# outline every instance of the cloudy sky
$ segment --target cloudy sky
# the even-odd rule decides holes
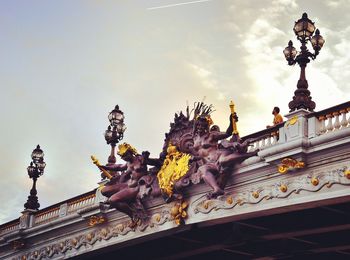
[[[135,146],[139,151],[149,150],[152,156],[157,156],[161,150],[164,137],[175,112],[185,108],[186,102],[192,103],[206,97],[206,102],[214,104],[216,110],[212,119],[224,129],[228,126],[229,102],[233,98],[240,120],[238,126],[242,136],[261,130],[272,121],[271,108],[276,105],[280,107],[283,114],[288,114],[288,103],[292,97],[299,74],[299,68],[287,66],[282,52],[290,38],[299,47],[292,30],[295,20],[300,19],[302,12],[307,12],[327,42],[316,60],[307,67],[307,76],[312,96],[317,105],[316,111],[350,100],[350,1],[244,0],[141,0],[23,1],[8,0],[0,2],[0,114],[1,118],[0,139],[0,185],[0,224],[19,216],[31,188],[31,180],[27,177],[26,168],[30,162],[30,154],[38,143],[43,147],[47,164],[44,175],[38,179],[38,194],[41,208],[90,190],[96,187],[99,180],[99,172],[91,162],[90,155],[95,154],[102,162],[106,162],[110,150],[104,140],[103,133],[108,125],[107,114],[118,104],[125,114],[127,128],[124,140]]]

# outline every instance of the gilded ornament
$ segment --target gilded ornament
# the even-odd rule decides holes
[[[313,177],[311,180],[312,185],[317,186],[319,183],[319,179],[317,177]]]
[[[93,238],[94,237],[93,233],[88,233],[86,237],[86,239],[90,242]]]
[[[189,154],[182,153],[177,150],[176,146],[169,143],[167,150],[167,154],[162,166],[160,170],[157,175],[159,186],[163,192],[167,194],[169,197],[173,195],[173,190],[175,183],[179,180],[184,176],[185,176],[189,169],[189,161],[191,157]]]
[[[233,130],[232,134],[236,135],[240,134],[239,133],[237,129],[236,119],[233,116],[232,118],[232,122]],[[231,113],[232,116],[233,114],[234,116],[235,112],[234,106],[235,106],[232,100],[231,100],[229,105]]]
[[[279,165],[278,168],[278,172],[282,174],[286,173],[288,170],[289,169],[287,165]]]
[[[128,151],[133,152],[131,153],[135,155],[137,154],[137,150],[132,146],[129,144],[124,142],[124,143],[119,145],[118,148],[119,149],[117,153],[118,155],[122,156]]]
[[[281,192],[286,192],[288,188],[287,187],[285,184],[282,184],[282,186],[281,184],[279,188]]]
[[[237,202],[239,206],[242,206],[244,204],[242,199],[240,198],[236,200],[238,201]]]
[[[161,219],[161,215],[158,213],[157,213],[153,215],[153,219],[158,223],[159,223]]]
[[[75,238],[71,240],[72,245],[75,246],[78,244],[78,240]]]
[[[302,161],[298,161],[294,159],[290,158],[283,158],[281,162],[282,164],[278,166],[278,172],[282,174],[283,174],[292,169],[298,169],[303,168],[305,167],[305,163]]]
[[[233,202],[233,198],[230,196],[226,198],[226,202],[229,204],[232,204]]]
[[[187,214],[186,210],[188,206],[188,203],[184,201],[179,203],[177,203],[172,207],[170,212],[172,217],[174,218],[176,225],[184,224],[184,219],[187,218]]]
[[[259,196],[259,192],[258,191],[254,191],[253,193],[252,191],[252,195],[256,200]]]
[[[95,156],[91,155],[91,158],[94,164],[101,170],[103,175],[109,179],[113,178],[112,177],[112,175],[106,170],[102,168],[100,168],[101,165],[97,158]],[[99,189],[101,187],[100,185]]]
[[[107,220],[102,216],[91,216],[89,220],[88,226],[89,225],[91,227],[95,226],[96,225],[104,223]]]
[[[346,170],[345,172],[344,170],[344,176],[349,179],[350,179],[350,170]]]
[[[298,116],[295,116],[291,118],[286,124],[287,126],[290,125],[294,125],[298,120]]]

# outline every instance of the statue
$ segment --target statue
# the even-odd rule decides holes
[[[146,216],[141,200],[147,193],[146,189],[141,189],[142,185],[141,183],[149,183],[142,178],[149,174],[147,167],[147,165],[160,166],[159,160],[155,159],[149,159],[149,152],[143,152],[142,155],[138,154],[136,149],[129,144],[125,143],[119,145],[118,155],[127,163],[125,164],[115,164],[107,166],[98,166],[102,170],[122,172],[113,175],[109,182],[101,189],[101,193],[108,198],[106,204],[113,208],[115,208],[129,216],[132,220],[136,221],[139,219],[144,219]]]
[[[202,180],[213,190],[206,195],[211,199],[224,194],[224,189],[236,165],[248,158],[257,154],[257,151],[251,153],[247,152],[248,146],[252,140],[241,141],[237,129],[238,118],[235,112],[233,103],[230,104],[231,112],[229,119],[229,126],[225,132],[221,132],[218,126],[214,125],[210,128],[213,123],[210,115],[213,111],[213,107],[198,101],[190,112],[187,105],[185,116],[182,112],[174,116],[174,122],[170,124],[170,130],[165,135],[163,150],[158,159],[151,159],[147,151],[140,154],[130,145],[126,143],[120,144],[118,154],[127,163],[103,166],[96,164],[110,180],[102,189],[101,193],[108,198],[106,204],[113,208],[125,213],[135,222],[147,218],[143,205],[143,199],[151,197],[157,197],[162,195],[166,202],[173,200],[182,200],[183,196],[182,190],[192,184],[197,184]],[[231,136],[230,140],[226,139]]]

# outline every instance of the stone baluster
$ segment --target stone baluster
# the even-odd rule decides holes
[[[261,149],[260,148],[260,142],[258,139],[255,143],[255,150]]]
[[[332,120],[333,115],[331,114],[327,114],[326,117],[328,120],[328,122],[326,128],[328,132],[334,131],[333,130],[334,128]]]
[[[321,116],[317,119],[319,119],[320,123],[319,133],[322,135],[323,134],[327,131],[325,123],[326,118],[325,116]]]
[[[276,143],[278,142],[277,137],[278,133],[277,132],[273,132],[272,135],[272,145],[278,144]]]
[[[267,145],[268,147],[272,145],[271,138],[270,134],[268,137],[267,135]]]
[[[251,150],[250,149],[251,152],[256,150],[257,149],[256,146],[256,141],[252,143],[251,144],[250,148]]]
[[[350,116],[348,119],[348,124],[350,124]],[[347,112],[350,112],[350,108],[347,108]]]
[[[339,130],[341,126],[339,118],[340,113],[338,112],[333,112],[333,116],[335,117],[334,125],[333,125],[335,130]]]
[[[340,112],[342,116],[342,119],[340,123],[342,128],[343,128],[347,127],[348,123],[346,116],[347,110],[345,109],[341,110]]]
[[[261,142],[260,148],[263,149],[265,148],[265,138],[263,138],[262,137]]]

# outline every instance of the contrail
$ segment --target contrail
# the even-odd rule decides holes
[[[151,10],[160,9],[172,7],[184,5],[191,4],[206,2],[213,1],[211,0],[198,0],[196,1],[185,2],[174,4],[172,4],[160,6],[147,8],[147,10]]]

